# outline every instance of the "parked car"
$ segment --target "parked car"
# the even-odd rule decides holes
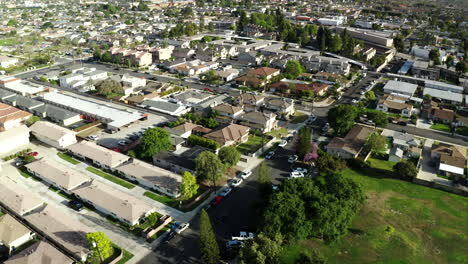
[[[275,184],[272,184],[272,190],[274,191],[278,191],[279,190],[279,186]]]
[[[358,103],[358,100],[354,99],[352,99],[351,103],[354,104]]]
[[[330,125],[331,124],[327,123],[322,127],[322,131],[328,131],[330,129]]]
[[[68,202],[68,206],[73,209],[77,211],[82,211],[84,208],[84,206],[82,202],[74,200],[72,200]]]
[[[289,176],[291,178],[302,178],[304,177],[304,173],[300,172],[294,172],[294,171],[290,173]]]
[[[289,142],[291,142],[292,141],[294,137],[293,136],[289,136],[285,139]]]
[[[219,195],[223,197],[225,197],[229,195],[231,193],[232,189],[233,188],[226,187],[224,188],[223,188]]]
[[[312,115],[311,114],[308,120],[308,122],[312,122],[316,121],[317,117],[318,116]]]
[[[38,155],[38,152],[30,152],[23,155],[26,156],[34,156],[34,157]]]
[[[171,231],[163,238],[162,243],[169,243],[170,240],[173,239],[176,234],[176,232],[172,231]]]
[[[265,156],[266,159],[270,159],[274,156],[275,152],[273,151],[269,151],[271,152],[268,152]]]
[[[24,161],[21,159],[19,158],[15,160],[14,165],[17,167],[22,167],[20,166],[24,165]]]
[[[376,124],[371,120],[366,120],[364,121],[363,122],[363,123],[371,126],[376,126]]]
[[[236,178],[229,181],[229,186],[234,187],[238,187],[243,181],[243,179],[241,178]]]
[[[124,140],[121,140],[116,143],[121,146],[124,146],[128,145],[128,142]]]
[[[296,168],[295,168],[291,171],[295,172],[299,172],[302,173],[307,174],[308,170],[304,168],[300,167]]]
[[[211,201],[210,205],[213,207],[214,207],[220,204],[224,198],[223,196],[217,196]]]
[[[232,240],[240,240],[240,241],[253,239],[254,238],[254,234],[250,232],[240,231],[242,232],[234,233],[232,236]]]
[[[87,137],[89,139],[95,141],[99,139],[100,138],[96,135],[91,135]]]
[[[185,223],[175,222],[173,227],[173,231],[178,234],[180,234],[190,226],[190,224],[189,223]]]
[[[252,174],[252,171],[248,170],[247,170],[240,172],[238,175],[239,177],[245,180],[246,179]]]
[[[226,247],[227,249],[238,248],[242,247],[243,243],[242,241],[236,240],[231,240],[226,242]]]
[[[403,121],[398,121],[397,124],[402,126],[406,126],[407,124],[407,122]]]
[[[298,160],[298,156],[297,155],[293,155],[289,157],[288,160],[289,163],[294,163]]]
[[[282,140],[278,145],[280,147],[285,147],[286,146],[288,142],[286,140]]]

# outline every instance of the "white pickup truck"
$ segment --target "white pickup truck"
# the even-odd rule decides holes
[[[254,234],[250,232],[246,232],[242,231],[241,232],[233,234],[232,236],[232,240],[237,240],[241,241],[245,240],[249,240],[254,238]]]

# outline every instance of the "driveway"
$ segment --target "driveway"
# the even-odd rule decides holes
[[[451,186],[452,185],[451,181],[437,176],[437,169],[433,166],[431,166],[431,149],[432,145],[435,141],[431,139],[426,139],[425,143],[424,144],[422,154],[421,167],[418,173],[417,178],[423,180],[431,182],[435,182]]]

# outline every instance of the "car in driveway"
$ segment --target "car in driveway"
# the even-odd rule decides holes
[[[305,174],[307,174],[308,170],[304,168],[300,167],[296,168],[295,168],[291,171],[293,172],[297,172]]]
[[[72,200],[68,202],[68,206],[73,209],[77,211],[82,211],[84,208],[84,204],[82,202],[74,200]]]
[[[298,156],[296,155],[291,155],[288,159],[288,163],[294,163],[298,160]]]
[[[304,173],[300,172],[291,172],[289,175],[290,178],[302,178],[304,177]]]
[[[237,240],[231,240],[226,242],[226,248],[229,249],[238,248],[242,247],[243,243],[243,241]]]
[[[124,140],[121,140],[116,143],[121,146],[124,146],[128,145],[128,142]]]
[[[252,174],[252,171],[248,170],[247,170],[240,172],[238,175],[239,177],[245,180],[246,179]]]
[[[274,156],[275,152],[273,151],[269,151],[271,152],[268,152],[265,156],[266,159],[270,159]]]
[[[190,224],[188,223],[175,222],[173,227],[173,231],[178,234],[180,234],[190,226]]]
[[[169,241],[175,237],[176,233],[175,231],[171,231],[165,236],[164,237],[162,241],[162,243],[169,243]]]
[[[241,241],[253,239],[254,238],[254,234],[250,232],[241,231],[237,233],[234,233],[232,236],[232,240],[237,240]]]
[[[223,197],[227,197],[232,191],[232,188],[228,187],[226,187],[222,189],[219,195]]]
[[[281,140],[281,141],[278,145],[278,147],[285,147],[286,146],[288,142],[285,140]]]
[[[216,196],[210,203],[211,207],[213,207],[217,206],[221,203],[224,198],[223,196]]]
[[[322,127],[322,131],[328,131],[330,129],[330,125],[331,124],[327,123]]]
[[[234,187],[238,187],[243,181],[243,179],[241,178],[234,178],[236,179],[232,179],[228,182],[229,186]]]
[[[96,135],[91,135],[87,137],[89,139],[95,141],[99,139],[100,138]]]

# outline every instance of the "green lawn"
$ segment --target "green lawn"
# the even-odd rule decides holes
[[[135,187],[136,186],[124,180],[117,177],[104,172],[93,167],[87,167],[87,170],[93,173],[110,181],[120,185],[128,189],[131,189]]]
[[[256,151],[262,146],[262,139],[260,136],[250,135],[248,141],[237,146],[237,148],[242,154],[247,155]],[[269,140],[266,138],[264,138],[264,143],[265,143]]]
[[[372,168],[376,168],[379,169],[392,171],[393,167],[396,163],[394,162],[383,160],[375,158],[368,158],[368,160],[367,160]]]
[[[430,126],[431,129],[437,130],[445,132],[451,132],[451,129],[449,125],[440,123],[436,123]]]
[[[172,198],[168,196],[162,195],[157,194],[153,192],[148,191],[144,193],[144,196],[148,197],[154,200],[172,207],[176,205],[177,203],[176,199]]]
[[[268,133],[265,134],[278,138],[281,138],[287,136],[288,134],[288,130],[286,128],[282,127],[282,128],[277,129]]]
[[[18,43],[19,42],[15,39],[9,38],[11,39],[0,39],[0,46],[8,46],[17,45]]]
[[[124,249],[122,249],[123,251],[123,258],[116,263],[117,264],[123,264],[127,262],[134,256],[133,254],[129,252]]]
[[[292,123],[301,123],[307,120],[308,119],[308,115],[304,113],[296,111],[293,115],[291,120],[289,121]]]
[[[74,165],[76,165],[80,163],[81,162],[73,158],[67,154],[61,152],[57,152],[57,155],[64,160],[65,160]]]
[[[209,194],[204,197],[195,203],[190,207],[186,208],[179,208],[180,200],[164,195],[160,195],[150,191],[148,191],[144,193],[144,196],[148,197],[154,200],[174,208],[183,212],[188,212],[193,210],[197,207],[204,201],[208,198],[209,198]],[[199,188],[198,192],[195,196],[188,200],[183,202],[183,205],[189,203],[206,191],[206,189],[204,188]]]
[[[430,263],[468,263],[468,251],[466,247],[468,241],[468,198],[431,188],[392,178],[374,178],[349,169],[341,173],[345,177],[350,178],[361,184],[367,194],[367,203],[356,217],[348,234],[337,242],[327,245],[316,239],[298,242],[287,247],[283,253],[282,263],[294,263],[301,251],[305,251],[312,247],[317,248],[327,257],[329,263],[354,263],[358,264],[367,263],[419,263],[423,264]]]

